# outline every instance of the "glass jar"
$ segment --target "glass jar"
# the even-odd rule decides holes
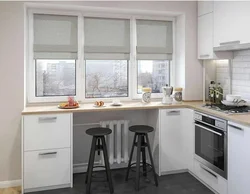
[[[180,88],[174,88],[174,94],[173,92],[174,101],[177,102],[182,102],[182,90],[184,89]]]
[[[150,88],[142,88],[142,101],[143,103],[147,103],[151,102],[151,95],[152,89]]]

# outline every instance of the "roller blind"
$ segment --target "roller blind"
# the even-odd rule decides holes
[[[126,19],[120,19],[98,18],[94,18],[86,17],[84,20],[84,45],[85,43],[84,51],[84,55],[85,59],[129,59],[130,47],[130,21]]]
[[[37,59],[77,59],[78,42],[77,33],[77,16],[72,16],[52,15],[38,14],[34,14],[34,43],[33,47],[34,51],[34,58]]]
[[[170,21],[164,21],[142,20],[136,20],[137,40],[137,59],[154,60],[159,60],[172,59],[173,47],[173,41],[172,22]]]

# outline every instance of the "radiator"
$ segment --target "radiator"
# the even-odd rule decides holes
[[[115,163],[119,164],[124,163],[128,163],[129,158],[128,155],[128,125],[129,121],[127,120],[114,120],[110,121],[101,121],[100,123],[101,127],[106,127],[111,129],[112,133],[111,134],[106,136],[106,141],[109,157],[109,161],[111,165]],[[104,164],[103,158],[103,154],[102,157],[102,163]]]

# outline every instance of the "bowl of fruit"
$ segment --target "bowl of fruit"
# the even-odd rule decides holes
[[[74,97],[68,97],[68,101],[66,102],[60,103],[58,106],[58,108],[63,109],[70,109],[79,108],[80,106],[78,102],[74,100]]]

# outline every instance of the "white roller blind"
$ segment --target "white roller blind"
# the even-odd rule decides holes
[[[173,41],[172,22],[170,21],[163,21],[143,20],[138,20],[136,21],[137,39],[137,59],[142,59],[149,60],[147,59],[157,60],[172,59],[173,47]]]
[[[84,40],[85,48],[84,46],[85,55],[85,59],[96,59],[97,53],[99,59],[129,59],[130,47],[130,21],[126,19],[120,19],[98,18],[92,18],[86,17],[84,20]]]
[[[78,44],[77,35],[77,21],[78,21],[76,16],[49,15],[41,14],[34,14],[34,46],[33,44],[34,52],[34,58],[39,59],[37,58],[44,59],[76,59],[77,57]]]

